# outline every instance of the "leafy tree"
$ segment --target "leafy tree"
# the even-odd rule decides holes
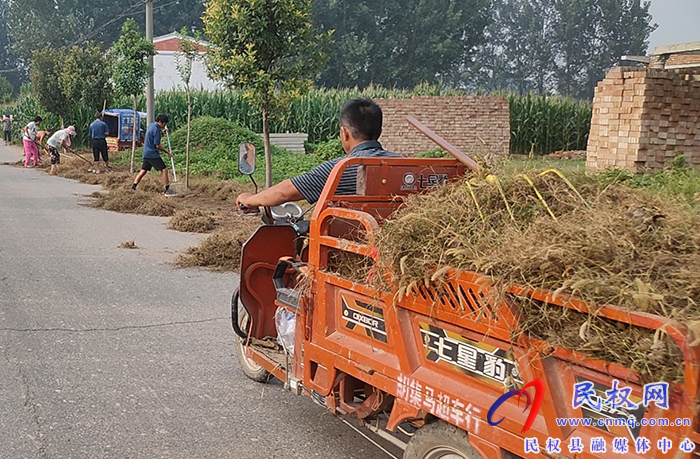
[[[24,69],[19,69],[19,64],[16,58],[10,51],[12,39],[7,22],[8,15],[7,4],[8,0],[0,0],[0,76],[5,77],[13,86],[13,92],[18,92],[20,84],[20,80],[22,76],[27,77],[22,71]]]
[[[111,53],[113,57],[112,78],[117,93],[123,96],[133,96],[133,108],[134,124],[132,140],[131,164],[130,171],[134,173],[134,162],[136,143],[137,117],[137,97],[144,92],[147,78],[152,74],[153,70],[147,63],[147,58],[155,54],[154,45],[139,33],[133,19],[129,19],[123,23],[121,37],[111,46]]]
[[[555,46],[557,47],[558,67],[556,71],[557,79],[557,88],[561,94],[576,96],[581,93],[586,81],[592,77],[588,74],[591,69],[589,63],[597,50],[592,46],[597,34],[596,27],[597,1],[591,2],[587,0],[553,0],[555,11],[558,20],[555,29]]]
[[[269,117],[279,113],[288,107],[291,101],[306,92],[311,86],[310,76],[326,62],[326,56],[321,49],[331,36],[331,32],[315,35],[309,18],[310,0],[210,0],[207,4],[204,16],[205,32],[213,45],[208,54],[208,65],[210,73],[230,87],[241,87],[251,103],[261,111],[266,165],[266,187],[272,186],[271,154],[269,136]]]
[[[154,7],[154,31],[155,35],[165,35],[177,30],[182,31],[183,27],[191,33],[197,30],[202,30],[203,26],[202,17],[204,10],[204,2],[201,0],[179,0],[173,5],[159,7],[157,1]]]
[[[651,23],[649,11],[650,2],[638,0],[552,0],[556,17],[554,41],[557,52],[557,88],[560,93],[579,98],[590,98],[598,81],[602,79],[607,71],[625,54],[644,55],[648,46],[648,37],[657,25]]]
[[[13,94],[14,89],[12,85],[8,79],[0,75],[0,103],[7,103],[11,101]]]
[[[70,115],[75,113],[74,108],[81,105],[96,109],[102,106],[103,100],[111,98],[112,91],[111,87],[108,61],[96,45],[88,43],[84,49],[76,46],[70,49],[63,48],[57,49],[49,47],[33,52],[33,58],[30,64],[30,76],[34,93],[38,103],[45,110],[59,117],[62,125]]]
[[[122,21],[128,17],[133,17],[140,31],[145,31],[145,0],[113,0],[109,3],[79,0],[0,0],[0,72],[20,66],[20,70],[6,75],[18,89],[21,79],[26,77],[22,63],[30,61],[32,51],[50,46],[56,48],[80,45],[87,41],[93,41],[106,49],[119,38]],[[204,2],[200,0],[179,0],[175,1],[154,2],[154,33],[158,35],[167,34],[184,26],[191,30],[202,28],[201,16],[204,9]],[[12,62],[5,62],[7,56]]]
[[[81,100],[84,105],[95,110],[102,108],[105,102],[110,103],[113,97],[113,89],[110,81],[111,75],[111,66],[109,60],[99,46],[92,42],[88,42],[84,47],[74,46],[68,50],[62,69],[59,81],[63,91],[68,98],[73,101]]]
[[[194,37],[190,37],[186,27],[183,27],[178,34],[178,43],[179,51],[175,53],[175,58],[176,68],[184,84],[187,98],[187,125],[186,148],[186,157],[185,186],[189,189],[190,142],[191,126],[191,113],[192,109],[191,98],[191,89],[190,85],[193,63],[201,58],[201,52],[199,43],[201,39],[201,33],[195,30]]]
[[[421,82],[458,84],[460,76],[459,70],[469,57],[473,48],[482,43],[488,19],[489,0],[387,0],[383,1],[361,0],[354,2],[330,0],[318,0],[312,4],[312,16],[315,26],[322,31],[336,29],[335,40],[331,53],[331,60],[318,82],[329,87],[366,86],[370,84],[377,84],[389,87],[413,87]]]
[[[60,81],[62,71],[61,64],[65,61],[66,53],[64,49],[58,49],[51,47],[47,47],[33,52],[29,74],[33,90],[40,106],[47,111],[60,117],[62,126],[65,118],[70,112],[71,102],[64,92],[61,86]]]
[[[95,14],[90,10],[95,10],[95,4],[81,0],[23,0],[8,2],[8,24],[13,40],[12,48],[15,54],[22,59],[28,59],[34,50],[41,49],[47,47],[59,48],[68,44],[76,37],[80,37],[83,29],[92,29]]]
[[[583,99],[591,97],[597,83],[624,54],[645,54],[649,35],[655,27],[648,12],[649,3],[638,0],[493,0],[492,18],[487,29],[487,42],[482,45],[464,75],[465,85],[487,89],[509,89],[522,94],[532,91],[542,94],[557,93]]]
[[[522,94],[533,91],[545,95],[550,87],[555,67],[553,42],[553,21],[551,0],[502,0],[493,2],[492,16],[486,30],[487,41],[481,46],[470,66],[471,70],[464,78],[465,85],[471,89],[501,90],[506,89]]]

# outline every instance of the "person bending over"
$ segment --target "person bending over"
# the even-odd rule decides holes
[[[25,161],[25,167],[32,167],[32,157],[33,159],[33,166],[37,166],[39,157],[38,149],[35,143],[35,139],[38,131],[38,128],[42,121],[41,116],[36,116],[34,119],[21,129],[24,149],[26,158]]]
[[[341,111],[339,119],[341,144],[348,157],[399,157],[397,154],[384,150],[378,140],[382,131],[383,116],[380,106],[368,98],[360,98],[347,101]],[[237,197],[236,204],[240,209],[255,209],[261,206],[274,206],[287,202],[305,199],[312,204],[318,200],[333,168],[343,157],[330,160],[303,174],[281,182],[256,194],[242,193]],[[357,166],[350,166],[343,172],[336,194],[341,195],[351,195],[356,194]]]
[[[76,136],[76,131],[73,125],[67,128],[58,130],[47,140],[47,146],[49,151],[51,166],[49,174],[54,175],[58,173],[58,167],[60,164],[60,148],[69,148],[71,145],[71,141],[70,136]]]

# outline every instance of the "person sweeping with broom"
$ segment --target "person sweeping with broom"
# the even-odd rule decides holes
[[[138,184],[145,175],[149,171],[153,168],[161,172],[165,188],[165,196],[174,196],[177,194],[170,190],[170,185],[167,168],[160,155],[159,151],[165,152],[172,158],[172,154],[168,150],[161,146],[161,135],[162,131],[166,126],[169,120],[168,116],[164,114],[159,114],[156,118],[155,122],[148,126],[145,136],[143,150],[143,164],[131,187],[132,190],[136,190]]]
[[[103,112],[97,112],[95,116],[95,121],[92,122],[89,127],[89,133],[92,139],[92,146],[94,163],[93,168],[94,173],[99,174],[101,173],[99,165],[100,157],[101,156],[105,163],[106,172],[111,170],[109,163],[108,149],[106,140],[106,136],[109,135],[108,126],[103,120]]]
[[[47,144],[49,152],[51,166],[49,174],[54,176],[58,171],[58,167],[60,164],[60,154],[59,149],[64,148],[69,149],[71,142],[70,135],[76,136],[76,131],[74,126],[70,126],[64,129],[58,130],[47,140]]]

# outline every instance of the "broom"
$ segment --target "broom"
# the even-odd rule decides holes
[[[173,174],[173,181],[170,185],[170,189],[178,195],[185,195],[191,192],[184,183],[178,181],[174,161],[172,154],[171,144],[169,136],[169,131],[167,127],[165,129],[168,145],[168,150],[170,154],[170,158]]]

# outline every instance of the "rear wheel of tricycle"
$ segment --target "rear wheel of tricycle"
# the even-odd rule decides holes
[[[416,431],[409,442],[403,454],[403,459],[483,459],[481,455],[470,445],[466,432],[454,426],[443,421],[439,421],[429,424],[427,424]]]
[[[246,340],[236,335],[237,344],[236,347],[236,353],[242,369],[245,375],[257,382],[267,382],[270,378],[269,372],[259,365],[253,360],[246,356]],[[239,301],[238,304],[238,325],[241,330],[247,331],[250,323],[250,319],[247,311]]]

